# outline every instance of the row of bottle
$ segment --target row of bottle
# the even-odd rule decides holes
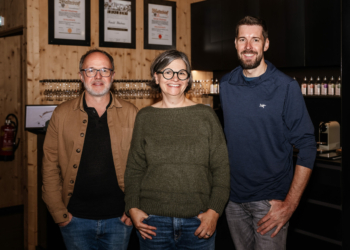
[[[209,84],[210,80],[209,79],[205,80],[193,80],[192,87],[193,89],[193,86],[199,86],[199,88],[201,88],[205,86],[204,91],[205,91],[204,94],[219,94],[219,82],[217,78],[214,83],[214,79],[212,77],[211,82],[210,86]]]
[[[303,95],[308,96],[312,95],[335,96],[340,96],[341,94],[341,77],[339,76],[337,81],[336,82],[333,76],[332,76],[328,82],[326,75],[321,82],[320,76],[319,78],[318,76],[315,82],[312,76],[309,81],[306,77],[305,77],[301,85],[301,90]]]

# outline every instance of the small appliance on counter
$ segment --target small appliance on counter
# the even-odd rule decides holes
[[[331,121],[329,122],[320,122],[319,127],[319,136],[318,149],[318,153],[323,153],[321,154],[332,152],[330,151],[335,151],[340,148],[340,126],[338,122],[336,121]]]

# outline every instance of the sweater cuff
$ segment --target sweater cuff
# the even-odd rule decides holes
[[[139,198],[137,197],[132,197],[125,200],[126,205],[125,208],[125,214],[130,217],[129,210],[132,208],[139,208]]]
[[[226,203],[226,201],[221,201],[223,200],[216,198],[218,197],[211,197],[208,205],[208,208],[213,210],[215,211],[221,216],[225,207]]]

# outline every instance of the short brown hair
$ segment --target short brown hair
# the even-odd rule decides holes
[[[235,38],[237,38],[239,33],[239,27],[242,25],[256,25],[261,26],[263,30],[262,32],[264,39],[265,42],[268,37],[268,31],[267,26],[265,21],[257,17],[250,16],[246,16],[238,22],[236,28],[236,33]]]

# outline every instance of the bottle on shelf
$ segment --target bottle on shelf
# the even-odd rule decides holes
[[[310,79],[307,86],[307,95],[314,95],[314,84],[313,77],[310,77]]]
[[[215,81],[214,90],[215,94],[219,94],[219,82],[217,78]]]
[[[335,95],[337,96],[341,96],[341,77],[339,76],[337,81],[335,85]]]
[[[334,77],[332,76],[328,84],[328,95],[332,96],[333,95],[335,94],[335,88]]]
[[[305,76],[301,85],[301,89],[302,95],[307,95],[307,77]]]
[[[214,94],[215,93],[214,90],[214,79],[211,79],[210,90],[210,94]]]
[[[317,95],[321,95],[321,81],[319,76],[318,76],[315,83],[314,90],[314,94]]]
[[[328,95],[328,85],[327,78],[326,75],[323,79],[321,90],[321,95]]]

